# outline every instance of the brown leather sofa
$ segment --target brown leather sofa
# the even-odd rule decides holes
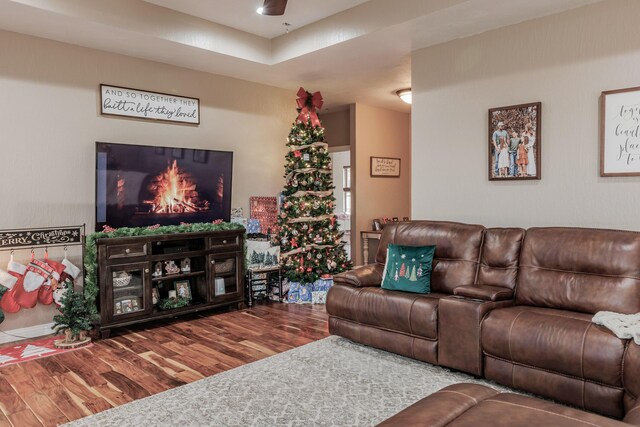
[[[602,310],[629,313],[640,312],[640,233],[624,231],[568,228],[503,229],[448,222],[420,221],[385,226],[375,263],[335,276],[334,285],[326,298],[330,332],[372,346],[424,361],[482,376],[508,386],[544,396],[584,409],[617,418],[632,415],[640,390],[640,350],[635,344],[619,339],[608,330],[591,323],[592,314]],[[432,276],[432,293],[424,295],[384,290],[380,287],[388,243],[407,245],[436,245]],[[640,424],[640,409],[636,413]]]

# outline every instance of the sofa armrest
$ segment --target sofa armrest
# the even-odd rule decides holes
[[[334,284],[345,284],[354,287],[379,287],[382,281],[383,267],[382,265],[376,263],[367,265],[345,272],[338,274],[334,276]]]
[[[623,421],[632,425],[636,425],[640,426],[640,347],[631,340],[628,344],[624,357],[623,364],[623,381],[625,392],[625,409],[627,409],[625,417]]]
[[[640,426],[640,400],[638,400],[636,404],[628,411],[627,412],[623,420],[623,422],[627,423],[634,426]]]
[[[474,299],[478,299],[488,301],[501,301],[513,299],[514,294],[512,289],[500,286],[482,285],[467,285],[454,288],[454,295]]]

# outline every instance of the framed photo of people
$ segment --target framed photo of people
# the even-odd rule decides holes
[[[490,109],[488,116],[488,176],[490,181],[509,180],[540,180],[541,174],[541,102],[531,103]]]
[[[600,176],[604,177],[617,176],[640,176],[640,87],[629,88],[602,92],[601,99],[600,159]]]

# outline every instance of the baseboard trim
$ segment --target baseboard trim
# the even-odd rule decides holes
[[[53,333],[52,326],[53,328],[54,323],[48,323],[46,324],[37,325],[29,327],[3,331],[0,330],[0,344],[8,343],[17,341],[49,335]]]

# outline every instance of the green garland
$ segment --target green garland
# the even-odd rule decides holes
[[[158,306],[161,310],[168,310],[185,307],[189,304],[189,300],[187,298],[179,297],[177,298],[169,298],[163,299],[159,301]]]
[[[139,228],[120,228],[110,232],[96,232],[91,234],[86,237],[84,264],[85,269],[84,288],[84,294],[87,299],[92,302],[91,309],[93,313],[97,313],[97,301],[99,290],[97,274],[98,265],[96,240],[106,238],[147,236],[166,234],[192,233],[227,230],[237,230],[245,228],[241,224],[221,222],[216,224],[212,223],[199,223],[171,226],[162,226],[155,228],[137,227]]]

